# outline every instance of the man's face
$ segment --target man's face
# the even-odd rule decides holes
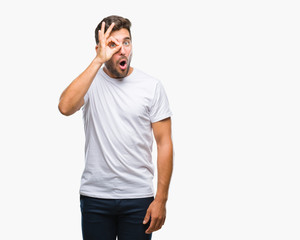
[[[129,73],[132,54],[132,48],[130,35],[128,30],[124,28],[119,30],[111,32],[110,36],[114,37],[121,45],[122,46],[120,50],[112,56],[112,58],[106,62],[105,61],[105,66],[104,70],[110,77],[115,78],[122,78],[126,77]],[[113,45],[112,43],[110,47],[114,47],[114,43]]]

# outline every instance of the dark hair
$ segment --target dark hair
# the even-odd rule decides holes
[[[101,28],[102,22],[105,22],[105,33],[110,26],[114,21],[115,25],[113,29],[112,32],[115,31],[119,30],[123,28],[127,29],[129,32],[131,38],[130,26],[131,28],[131,21],[126,18],[121,17],[119,16],[113,15],[105,18],[99,23],[95,30],[95,36],[96,44],[100,43],[99,42],[98,36],[98,32]]]

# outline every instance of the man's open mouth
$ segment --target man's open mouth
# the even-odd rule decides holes
[[[127,67],[127,61],[124,59],[125,60],[121,60],[119,63],[120,68],[123,70],[125,70]]]

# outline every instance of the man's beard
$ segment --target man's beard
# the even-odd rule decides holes
[[[106,68],[110,73],[113,77],[114,78],[122,78],[126,77],[130,69],[131,55],[128,60],[126,57],[121,58],[115,63],[114,63],[111,58],[109,61],[105,62],[105,66]],[[119,69],[119,64],[122,59],[126,59],[127,65],[126,69],[123,70]]]

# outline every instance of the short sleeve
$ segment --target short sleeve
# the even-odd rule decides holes
[[[89,92],[88,90],[84,97],[84,103],[87,103],[89,98]]]
[[[80,108],[83,110],[84,110],[88,103],[89,99],[89,92],[91,91],[88,90],[84,97],[84,103],[82,107]]]
[[[166,93],[164,88],[160,81],[158,82],[156,87],[154,96],[150,109],[150,120],[152,123],[155,122],[162,120],[171,116],[172,116],[172,112],[171,111]]]

